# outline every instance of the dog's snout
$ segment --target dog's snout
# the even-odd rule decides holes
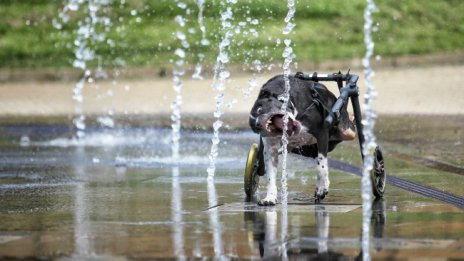
[[[250,114],[249,119],[249,125],[253,131],[257,133],[260,132],[261,128],[261,125],[258,119],[259,118]]]

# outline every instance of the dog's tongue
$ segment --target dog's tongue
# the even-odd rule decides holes
[[[273,118],[273,124],[278,128],[282,130],[284,129],[284,115],[278,115]],[[292,133],[294,129],[293,120],[289,118],[288,120],[287,127],[287,133]]]

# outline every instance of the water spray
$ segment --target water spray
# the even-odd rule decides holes
[[[182,92],[183,84],[181,78],[185,73],[185,71],[183,68],[185,64],[186,51],[190,48],[186,35],[181,31],[176,31],[174,34],[177,40],[180,42],[181,46],[175,50],[175,55],[177,56],[177,60],[175,62],[175,67],[173,71],[173,78],[172,76],[173,87],[175,94],[175,99],[171,105],[172,112],[171,116],[172,124],[171,123],[172,131],[172,147],[171,145],[172,153],[172,157],[175,161],[179,159],[179,142],[180,138],[181,118]],[[184,17],[180,15],[175,16],[175,20],[181,28],[184,28],[186,24],[186,21]],[[186,4],[182,2],[176,1],[178,7],[184,10],[188,13],[186,9],[187,9]]]
[[[283,94],[278,98],[283,101],[281,111],[284,115],[284,125],[281,143],[282,143],[282,166],[281,185],[282,187],[281,192],[282,204],[285,205],[287,204],[287,162],[288,150],[287,152],[288,138],[287,130],[288,120],[289,116],[287,112],[288,103],[290,95],[290,87],[291,89],[289,78],[291,71],[290,66],[293,60],[294,56],[293,50],[291,46],[291,41],[289,37],[284,40],[285,48],[282,55],[284,59],[283,69],[284,73],[285,90]],[[286,26],[283,30],[283,34],[286,35],[290,34],[293,29],[295,25],[292,21],[295,13],[295,0],[288,0],[287,4],[288,8],[288,12],[285,18]]]
[[[230,38],[233,34],[232,27],[230,20],[233,19],[233,15],[231,5],[237,3],[237,0],[229,0],[220,3],[223,5],[224,10],[221,14],[221,23],[222,29],[225,33],[219,45],[219,53],[216,60],[216,66],[215,64],[212,86],[216,93],[215,99],[216,103],[214,114],[215,121],[213,124],[213,130],[214,130],[209,158],[210,163],[207,169],[208,179],[214,178],[216,166],[215,166],[218,153],[218,145],[220,141],[219,136],[219,131],[223,124],[221,117],[223,113],[222,109],[224,102],[225,80],[230,77],[230,72],[225,67],[229,60],[228,50],[230,46]]]
[[[282,145],[281,149],[282,151],[282,163],[281,186],[282,219],[281,234],[281,241],[286,243],[286,239],[288,230],[288,220],[287,199],[288,195],[287,186],[287,179],[288,175],[287,170],[287,161],[288,153],[287,149],[288,143],[288,135],[287,133],[289,116],[287,110],[290,94],[290,87],[291,89],[289,78],[291,71],[290,66],[295,55],[291,46],[291,39],[289,38],[284,39],[285,47],[282,55],[284,59],[283,68],[284,74],[285,90],[279,99],[283,100],[281,111],[284,115],[283,121],[284,121],[281,141]],[[289,35],[292,31],[295,25],[292,21],[296,12],[294,0],[288,0],[287,2],[288,12],[285,18],[286,25],[283,31],[283,35]],[[282,260],[287,260],[286,244],[283,243],[282,248]]]
[[[209,46],[211,42],[207,39],[206,34],[206,28],[204,24],[204,18],[203,14],[204,10],[204,4],[205,0],[197,0],[198,12],[198,19],[197,17],[199,27],[201,32],[201,36],[200,44],[203,46]],[[192,75],[192,79],[199,80],[203,80],[202,71],[202,63],[204,59],[205,55],[201,52],[197,54],[198,60],[197,64],[195,65],[195,69],[193,74]]]
[[[106,31],[97,31],[98,26],[102,25],[107,31],[111,24],[110,18],[99,15],[99,11],[105,6],[109,5],[112,1],[108,0],[90,0],[86,2],[86,9],[83,10],[88,14],[84,19],[78,22],[78,28],[76,31],[76,38],[74,41],[74,54],[75,58],[73,62],[73,67],[82,70],[83,75],[75,85],[72,91],[73,93],[72,97],[76,102],[75,108],[74,110],[76,115],[73,119],[73,123],[76,129],[77,129],[76,134],[77,139],[82,139],[85,135],[86,124],[85,122],[86,118],[83,109],[84,98],[83,93],[86,81],[93,82],[91,69],[88,68],[88,62],[94,60],[96,57],[95,50],[91,48],[95,43],[102,42],[106,39]],[[85,1],[83,0],[69,0],[59,14],[60,21],[54,19],[52,22],[55,29],[62,30],[63,24],[69,22],[70,18],[69,12],[76,12],[84,5]]]
[[[377,146],[374,131],[376,115],[375,111],[371,107],[371,103],[376,95],[376,89],[372,81],[374,73],[370,63],[370,60],[373,54],[374,48],[374,43],[371,36],[373,23],[372,14],[376,10],[376,6],[373,0],[367,0],[367,5],[364,14],[364,18],[365,22],[364,27],[364,40],[366,47],[366,52],[362,61],[364,69],[364,76],[367,87],[367,91],[364,102],[365,117],[362,122],[363,124],[363,133],[365,140],[362,146],[362,154],[364,155],[364,159],[362,175],[362,188],[363,210],[362,237],[362,246],[363,260],[365,261],[370,260],[370,253],[369,249],[370,237],[370,221],[372,213],[371,204],[372,186],[370,177],[370,173],[374,164],[374,152]]]

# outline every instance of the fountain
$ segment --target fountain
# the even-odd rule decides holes
[[[285,60],[284,61],[283,66],[285,86],[285,93],[279,98],[283,100],[281,111],[284,115],[283,133],[281,141],[282,159],[281,189],[282,219],[281,229],[282,251],[282,260],[288,260],[286,246],[288,226],[288,215],[287,204],[288,190],[287,179],[288,175],[287,170],[287,165],[288,149],[287,151],[288,139],[287,128],[289,116],[287,110],[290,94],[290,87],[289,77],[291,73],[290,66],[294,57],[293,50],[291,46],[291,39],[289,38],[284,39],[285,47],[282,55]],[[285,18],[286,25],[283,30],[283,34],[288,35],[290,34],[295,25],[292,21],[296,12],[294,0],[288,0],[287,2],[288,12]]]
[[[86,2],[86,9],[82,10],[88,14],[84,19],[78,22],[78,28],[76,31],[76,37],[74,41],[75,48],[74,53],[75,58],[73,62],[73,67],[82,70],[82,76],[79,81],[74,85],[72,98],[76,101],[74,111],[76,115],[73,119],[73,123],[76,129],[76,139],[81,139],[85,136],[86,122],[86,118],[83,107],[84,101],[84,97],[83,92],[86,82],[93,83],[92,72],[88,65],[88,63],[98,58],[92,45],[106,40],[106,34],[109,30],[112,24],[109,17],[101,16],[99,13],[103,6],[109,5],[111,1],[107,0],[95,0]],[[74,12],[79,11],[85,2],[82,0],[69,0],[62,10],[59,14],[60,21],[55,20],[51,21],[56,29],[61,30],[64,23],[68,23],[70,19],[69,11]],[[112,119],[104,118],[97,119],[104,125],[110,126],[114,125]],[[105,74],[100,65],[94,74],[95,78],[104,76]],[[100,62],[102,57],[98,57]],[[99,30],[99,27],[104,28]]]
[[[103,6],[107,5],[111,2],[107,0],[87,1],[86,10],[87,16],[82,20],[78,22],[78,28],[76,32],[74,55],[73,67],[81,70],[83,75],[73,88],[73,98],[76,102],[74,109],[76,115],[73,119],[73,123],[76,129],[75,137],[71,141],[72,144],[79,144],[85,136],[86,125],[85,121],[86,119],[83,106],[84,100],[83,92],[86,82],[92,83],[94,80],[92,77],[92,70],[88,67],[88,63],[94,60],[97,56],[91,46],[96,43],[105,41],[107,33],[111,26],[111,20],[107,17],[98,15]],[[77,159],[74,159],[76,176],[79,180],[84,181],[77,184],[74,192],[75,196],[74,221],[76,226],[74,234],[74,239],[76,243],[74,254],[76,258],[95,256],[90,239],[90,225],[89,220],[87,190],[85,182],[88,180],[86,168],[84,168],[85,156],[85,149],[80,145],[76,150]],[[76,12],[84,5],[84,1],[74,0],[69,0],[62,10],[59,14],[60,22],[54,19],[52,22],[55,29],[62,30],[62,23],[66,23],[70,21],[69,11]],[[94,78],[103,78],[107,76],[101,65],[101,57],[98,57],[98,67],[94,74]],[[111,117],[99,117],[97,120],[104,125],[113,127],[114,123]],[[97,26],[103,26],[103,31],[98,31]]]
[[[367,92],[365,96],[364,107],[365,118],[363,120],[363,134],[365,138],[365,142],[362,146],[362,152],[364,156],[364,161],[362,175],[362,188],[363,210],[362,235],[362,246],[363,260],[365,261],[370,260],[370,235],[369,230],[372,213],[371,204],[372,186],[370,176],[370,171],[372,170],[374,163],[374,158],[373,154],[377,145],[375,140],[374,129],[376,115],[375,111],[371,108],[371,103],[376,95],[376,89],[373,84],[372,79],[374,73],[370,64],[370,60],[373,54],[374,48],[374,43],[371,36],[372,30],[372,13],[376,10],[376,6],[373,0],[367,0],[367,5],[364,14],[365,23],[364,28],[365,37],[364,40],[366,47],[366,52],[362,62],[364,69],[364,75],[367,87]]]
[[[212,86],[216,93],[215,99],[216,103],[214,114],[215,121],[213,124],[213,130],[214,130],[209,158],[210,163],[207,169],[208,179],[214,178],[216,166],[215,166],[218,153],[218,145],[220,141],[219,135],[219,131],[223,124],[221,120],[222,113],[222,109],[224,101],[225,80],[230,77],[230,72],[224,67],[229,61],[229,56],[227,51],[230,46],[230,38],[233,34],[232,29],[232,25],[230,21],[233,17],[231,5],[235,4],[238,0],[228,0],[225,2],[220,2],[224,10],[221,14],[221,22],[222,30],[224,33],[223,37],[219,45],[219,53],[217,57],[214,72]]]
[[[283,103],[281,108],[281,112],[284,113],[284,124],[282,139],[282,148],[281,146],[282,154],[282,163],[281,190],[282,204],[285,206],[287,203],[287,157],[288,153],[287,149],[288,141],[287,127],[288,121],[289,116],[287,112],[287,108],[290,95],[290,87],[289,77],[291,73],[290,66],[294,57],[293,50],[291,46],[291,39],[287,37],[284,41],[285,44],[285,48],[282,55],[285,59],[283,65],[284,76],[285,86],[285,91],[283,95],[279,98],[283,100]],[[295,25],[292,21],[295,13],[295,4],[294,0],[288,0],[287,4],[288,8],[288,12],[285,18],[286,26],[283,30],[283,34],[286,35],[290,34],[292,30]]]
[[[199,27],[201,32],[201,42],[200,40],[201,45],[205,46],[209,46],[211,44],[210,43],[206,36],[206,28],[203,20],[204,20],[203,14],[204,10],[204,1],[206,0],[197,0],[198,12],[198,19],[197,17]],[[203,80],[202,73],[202,63],[204,59],[205,55],[203,53],[199,52],[197,55],[198,59],[198,61],[196,65],[195,66],[195,70],[193,74],[192,75],[192,79],[201,80]]]
[[[208,207],[208,211],[209,221],[210,227],[213,233],[213,246],[214,254],[215,258],[219,259],[224,258],[223,248],[222,235],[222,229],[220,221],[220,217],[219,212],[217,207],[219,203],[218,200],[218,196],[216,190],[216,186],[213,179],[208,179],[207,182]]]
[[[184,242],[184,228],[182,224],[183,220],[182,211],[183,213],[182,194],[182,190],[180,182],[179,167],[172,167],[172,189],[171,212],[172,220],[174,224],[173,229],[173,240],[174,252],[175,256],[181,259],[185,259]]]
[[[178,58],[175,63],[175,68],[173,71],[173,75],[172,79],[173,83],[173,87],[175,94],[175,100],[171,106],[172,112],[171,117],[172,123],[171,128],[172,126],[172,157],[175,161],[179,159],[179,143],[180,137],[181,119],[181,115],[182,95],[181,95],[183,84],[181,78],[185,73],[184,67],[185,63],[186,52],[190,47],[189,43],[185,34],[181,31],[176,31],[174,34],[177,40],[180,42],[181,46],[175,50],[175,54]],[[184,17],[180,15],[175,16],[175,20],[181,28],[184,28],[186,23]],[[186,9],[187,9],[186,4],[182,2],[176,1],[178,7],[187,12]]]

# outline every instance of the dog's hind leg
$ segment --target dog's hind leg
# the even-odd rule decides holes
[[[318,154],[316,159],[317,165],[317,186],[315,192],[315,202],[319,204],[321,200],[325,198],[329,191],[329,187],[330,183],[329,178],[328,162],[327,158],[328,148],[328,132],[322,131],[320,135],[319,134],[317,138],[318,148]]]
[[[262,206],[272,206],[276,204],[277,200],[277,189],[276,180],[278,164],[278,150],[280,146],[280,138],[262,138],[264,147],[263,154],[266,174],[267,180],[267,193],[265,198],[258,201],[258,204]]]
[[[338,128],[339,128],[339,134],[341,139],[346,141],[353,140],[356,136],[356,129],[354,121],[354,117],[355,116],[351,115],[348,116],[348,113],[344,113],[347,115],[345,118],[347,117],[348,118],[341,122]]]

